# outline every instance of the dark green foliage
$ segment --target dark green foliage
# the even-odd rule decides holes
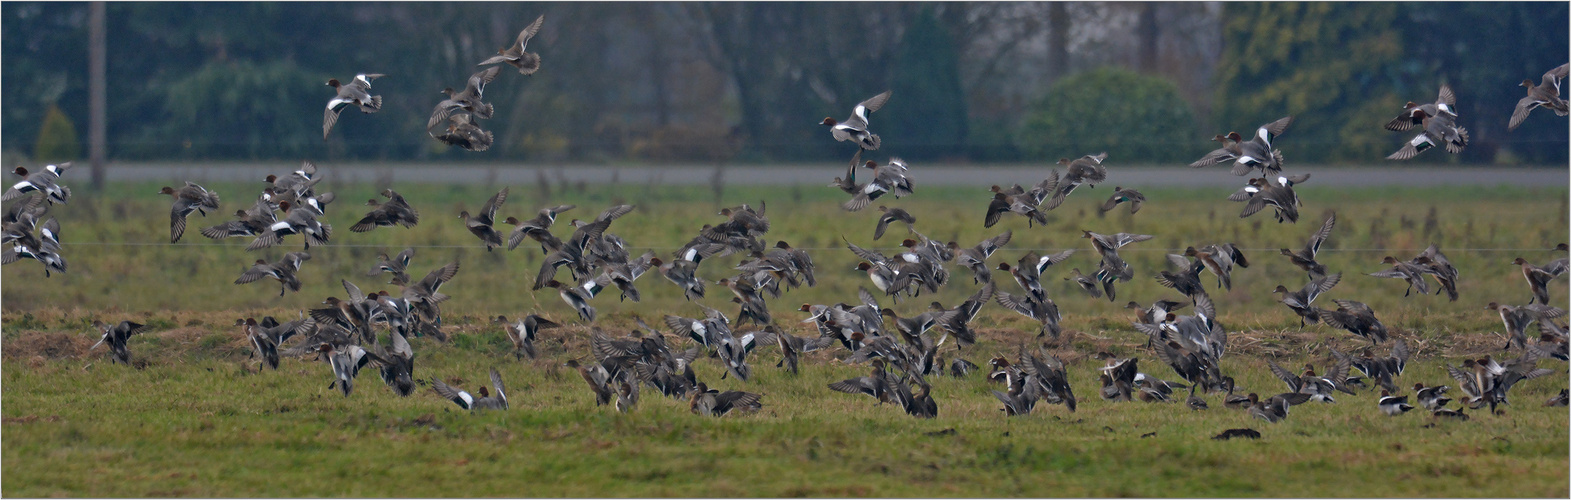
[[[876,115],[874,130],[886,137],[885,144],[900,155],[910,159],[952,158],[964,153],[967,140],[967,117],[964,98],[960,83],[957,49],[951,35],[928,10],[924,10],[907,29],[896,57],[890,86],[893,93],[890,101],[898,103]]]
[[[321,106],[310,106],[317,94],[326,95],[332,90],[287,60],[259,64],[248,62],[210,63],[184,78],[172,82],[165,90],[165,105],[170,119],[157,134],[163,141],[176,140],[183,142],[176,146],[161,143],[147,145],[165,152],[180,151],[182,155],[195,158],[230,157],[306,156],[321,142]],[[355,129],[362,125],[359,110],[351,106],[343,110],[333,132],[334,136],[354,135]]]
[[[35,144],[33,156],[37,161],[46,162],[61,162],[74,160],[80,157],[81,146],[75,126],[70,119],[57,106],[50,106],[40,127],[38,138]]]
[[[1230,3],[1225,6],[1224,49],[1216,74],[1216,133],[1248,130],[1287,114],[1297,117],[1281,144],[1288,162],[1370,162],[1394,151],[1412,135],[1387,132],[1380,126],[1400,112],[1405,102],[1433,103],[1441,83],[1449,83],[1458,96],[1459,124],[1470,130],[1471,144],[1461,155],[1423,154],[1416,162],[1492,162],[1500,149],[1510,149],[1515,158],[1538,163],[1566,162],[1566,124],[1546,119],[1508,134],[1504,129],[1516,101],[1525,95],[1525,89],[1511,86],[1525,77],[1535,81],[1548,69],[1567,61],[1565,3],[1406,3]]]
[[[1028,158],[1049,161],[1062,157],[1073,157],[1107,151],[1111,160],[1122,164],[1135,163],[1178,162],[1199,154],[1200,142],[1194,139],[1195,119],[1189,104],[1179,96],[1175,85],[1159,77],[1147,76],[1123,69],[1105,67],[1065,78],[1055,83],[1045,96],[1033,105],[1020,130],[1017,143]]]

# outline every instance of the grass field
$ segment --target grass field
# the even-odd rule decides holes
[[[1512,258],[1543,262],[1556,257],[1546,249],[1569,239],[1565,187],[1299,189],[1305,204],[1299,224],[1276,224],[1267,211],[1242,221],[1225,197],[1235,188],[1145,190],[1150,202],[1134,217],[1121,210],[1097,218],[1095,208],[1111,189],[1083,190],[1034,229],[1012,216],[990,230],[980,227],[987,191],[921,186],[915,196],[892,202],[916,215],[918,231],[967,246],[1010,228],[1015,238],[989,262],[1013,262],[1027,249],[1083,249],[1043,281],[1063,312],[1066,335],[1052,349],[1065,360],[1081,404],[1077,413],[1042,404],[1032,415],[1005,419],[982,377],[934,379],[940,418],[920,421],[868,398],[829,391],[825,384],[867,372],[838,362],[842,352],[813,353],[796,378],[772,367],[779,355],[771,345],[755,351],[753,381],[720,380],[720,364],[700,360],[697,376],[714,387],[766,393],[761,413],[717,419],[688,414],[686,404],[649,393],[630,415],[600,406],[563,360],[588,353],[585,326],[546,331],[541,360],[514,362],[505,335],[485,318],[536,312],[565,323],[575,318],[552,290],[528,291],[542,255],[531,241],[510,252],[486,252],[456,219],[502,186],[394,185],[422,214],[419,227],[349,233],[376,185],[326,185],[340,197],[329,209],[335,244],[312,251],[301,272],[304,290],[279,298],[275,285],[231,283],[252,261],[300,249],[293,236],[285,247],[246,253],[242,238],[213,243],[196,231],[225,219],[194,217],[181,243],[168,244],[168,201],[153,184],[116,185],[101,195],[80,187],[70,206],[56,207],[70,272],[45,279],[37,262],[24,261],[3,267],[3,487],[7,496],[1568,496],[1568,412],[1540,404],[1566,386],[1564,374],[1520,383],[1504,415],[1476,414],[1470,422],[1436,421],[1418,411],[1392,419],[1378,412],[1371,393],[1297,407],[1285,422],[1272,425],[1220,406],[1194,413],[1178,404],[1110,403],[1096,397],[1097,350],[1141,357],[1143,372],[1176,379],[1147,349],[1122,303],[1179,297],[1150,278],[1166,266],[1163,254],[1188,246],[1231,241],[1245,249],[1252,266],[1235,270],[1231,293],[1207,283],[1231,338],[1223,369],[1248,390],[1273,394],[1285,388],[1265,368],[1266,358],[1290,367],[1324,360],[1327,346],[1356,351],[1367,343],[1321,325],[1305,328],[1267,292],[1279,284],[1300,287],[1307,278],[1273,249],[1299,248],[1332,209],[1340,220],[1320,260],[1345,279],[1322,299],[1345,298],[1366,302],[1417,354],[1399,383],[1452,384],[1443,364],[1499,351],[1501,323],[1485,303],[1523,304],[1531,297]],[[473,390],[496,365],[509,385],[512,411],[469,415],[426,389],[400,399],[369,373],[349,399],[327,389],[328,368],[316,362],[286,359],[280,370],[256,373],[235,317],[292,316],[342,292],[341,277],[370,290],[393,287],[364,274],[378,254],[417,245],[410,273],[417,276],[456,259],[461,265],[442,310],[453,336],[446,345],[415,338],[416,378],[441,377]],[[515,186],[498,216],[528,217],[547,204],[578,204],[563,218],[592,216],[614,202],[640,205],[610,228],[639,250],[652,248],[663,257],[696,234],[721,206],[768,201],[772,239],[811,249],[820,283],[770,302],[777,322],[805,336],[795,304],[851,301],[867,280],[840,238],[890,252],[904,233],[898,225],[876,244],[870,238],[878,211],[840,212],[840,192],[826,187],[725,189],[597,185],[593,186]],[[1158,238],[1124,248],[1138,277],[1120,285],[1117,303],[1085,296],[1060,279],[1071,267],[1094,268],[1097,259],[1079,230],[1154,234]],[[1381,256],[1411,257],[1436,242],[1462,273],[1459,302],[1441,296],[1402,298],[1402,282],[1361,275],[1383,269]],[[625,333],[635,315],[701,315],[671,283],[654,274],[639,280],[643,303],[596,298],[602,328]],[[976,363],[1034,340],[1035,324],[994,304],[978,318],[982,341],[960,355]],[[141,369],[111,365],[90,326],[93,319],[139,321],[157,328],[129,342]],[[953,305],[975,290],[967,271],[951,266],[952,282],[932,299]],[[216,185],[227,212],[249,204],[262,184]],[[1209,437],[1236,426],[1258,429],[1262,440],[1212,441]],[[707,279],[726,277],[738,256],[703,264]],[[734,313],[723,287],[711,286],[706,303]],[[920,313],[929,298],[894,305],[902,315]],[[1565,306],[1565,278],[1551,294]],[[999,290],[1019,291],[1002,272]]]

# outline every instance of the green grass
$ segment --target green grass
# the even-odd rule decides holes
[[[756,415],[703,418],[687,413],[686,404],[649,393],[632,414],[593,405],[592,395],[561,361],[586,353],[584,327],[545,332],[540,361],[513,362],[504,337],[485,317],[537,312],[564,322],[575,318],[553,291],[528,291],[541,257],[535,244],[487,254],[455,217],[501,187],[421,185],[396,186],[423,214],[421,226],[349,233],[374,186],[330,186],[341,198],[330,210],[335,245],[314,250],[303,271],[304,291],[278,298],[275,286],[231,284],[249,261],[298,250],[299,242],[262,252],[244,252],[241,238],[214,244],[196,232],[221,217],[194,218],[181,244],[167,243],[167,201],[152,184],[116,185],[101,197],[81,188],[71,205],[57,208],[71,272],[46,279],[32,260],[3,267],[3,316],[3,496],[1567,496],[1567,411],[1539,404],[1565,386],[1563,375],[1520,383],[1504,415],[1476,414],[1471,422],[1437,422],[1417,412],[1391,419],[1377,412],[1371,393],[1297,407],[1287,421],[1271,425],[1220,406],[1198,414],[1176,404],[1108,403],[1096,397],[1096,350],[1141,357],[1143,372],[1176,379],[1142,344],[1121,303],[1177,297],[1149,278],[1165,266],[1161,250],[1228,240],[1246,248],[1298,248],[1332,208],[1340,219],[1322,260],[1345,278],[1327,297],[1366,301],[1418,354],[1399,383],[1448,384],[1443,365],[1498,349],[1500,322],[1486,302],[1525,303],[1530,294],[1510,259],[1550,260],[1549,247],[1567,240],[1567,189],[1305,189],[1301,223],[1278,225],[1266,213],[1240,221],[1237,205],[1220,200],[1233,189],[1151,189],[1141,214],[1095,216],[1104,188],[1073,195],[1045,227],[1029,228],[1016,216],[984,231],[985,190],[923,187],[897,204],[914,213],[924,234],[969,245],[1009,228],[1017,234],[995,260],[1013,262],[1027,248],[1083,248],[1044,282],[1064,312],[1067,335],[1054,350],[1067,360],[1080,411],[1042,405],[1033,416],[1005,419],[982,377],[934,380],[940,417],[928,422],[824,386],[867,370],[835,361],[843,353],[814,353],[796,378],[775,369],[772,346],[755,351],[753,381],[720,380],[719,364],[699,361],[698,378],[719,388],[765,392],[765,409]],[[417,250],[411,273],[419,275],[455,259],[463,263],[443,310],[455,334],[446,346],[416,338],[416,378],[459,378],[472,391],[495,365],[509,385],[512,411],[470,415],[427,390],[399,399],[368,372],[349,399],[327,389],[328,369],[319,363],[286,359],[281,370],[254,373],[235,316],[292,316],[341,291],[340,277],[369,290],[387,286],[363,274],[381,250],[392,254],[408,245],[438,245]],[[839,192],[823,187],[726,189],[719,203],[708,189],[612,185],[553,191],[518,185],[499,215],[527,217],[544,204],[578,203],[566,217],[590,217],[613,202],[641,205],[610,229],[638,248],[666,254],[695,235],[720,206],[767,199],[774,238],[812,249],[821,283],[770,302],[778,323],[798,329],[793,304],[849,301],[867,281],[840,240],[892,249],[902,231],[871,245],[876,211],[841,213]],[[1356,350],[1366,344],[1319,325],[1305,329],[1266,292],[1278,284],[1299,287],[1306,278],[1277,254],[1255,250],[1249,269],[1235,270],[1233,292],[1211,291],[1233,341],[1224,369],[1248,389],[1271,394],[1284,388],[1264,367],[1269,356],[1286,366],[1323,362],[1327,345]],[[1082,296],[1059,277],[1097,262],[1078,230],[1154,233],[1157,239],[1125,248],[1138,278],[1120,286],[1118,303]],[[1360,275],[1382,269],[1381,256],[1409,257],[1436,242],[1462,272],[1461,301],[1449,303],[1441,296],[1401,298],[1402,283]],[[640,280],[644,303],[596,299],[606,330],[626,331],[633,315],[699,314],[668,281],[653,275]],[[976,363],[1032,339],[1034,324],[991,305],[979,320],[983,341],[962,355]],[[158,328],[129,342],[141,369],[110,365],[89,326],[93,319],[142,321]],[[975,290],[966,271],[952,267],[953,282],[933,298],[950,305]],[[226,211],[248,203],[259,184],[207,186],[222,192]],[[1208,437],[1235,426],[1259,429],[1262,440],[1211,441]],[[705,278],[720,279],[739,260],[734,256],[703,264]],[[706,305],[723,306],[730,295],[713,285]],[[929,301],[926,295],[895,310],[914,315]]]

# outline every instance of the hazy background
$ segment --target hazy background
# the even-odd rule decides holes
[[[1281,143],[1289,162],[1376,164],[1411,136],[1380,129],[1407,101],[1432,102],[1442,81],[1454,87],[1472,142],[1463,154],[1425,153],[1415,163],[1566,165],[1568,120],[1540,110],[1515,132],[1504,130],[1513,106],[1526,92],[1516,85],[1568,60],[1568,3],[1223,3],[1217,2],[903,3],[359,3],[109,3],[107,7],[107,152],[110,162],[290,160],[366,162],[750,163],[844,161],[854,149],[834,142],[819,121],[827,115],[842,120],[856,102],[890,88],[894,97],[871,119],[887,153],[916,161],[1034,163],[1105,150],[1121,164],[1184,164],[1210,149],[1209,136],[1233,130],[1244,132],[1288,113],[1299,117]],[[88,151],[88,3],[5,2],[1,7],[0,142],[7,162],[82,159]],[[497,136],[492,150],[476,153],[446,147],[425,135],[424,125],[443,87],[456,86],[542,12],[546,24],[528,48],[543,58],[542,70],[526,78],[508,66],[485,91],[497,114],[481,124]],[[347,110],[326,142],[320,136],[322,108],[334,92],[323,84],[329,78],[347,79],[357,72],[386,73],[373,87],[386,101],[375,116]]]

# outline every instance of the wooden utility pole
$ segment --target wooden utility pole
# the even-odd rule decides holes
[[[89,114],[89,142],[92,185],[95,190],[102,190],[105,180],[106,142],[106,5],[104,1],[92,1],[89,7]]]

